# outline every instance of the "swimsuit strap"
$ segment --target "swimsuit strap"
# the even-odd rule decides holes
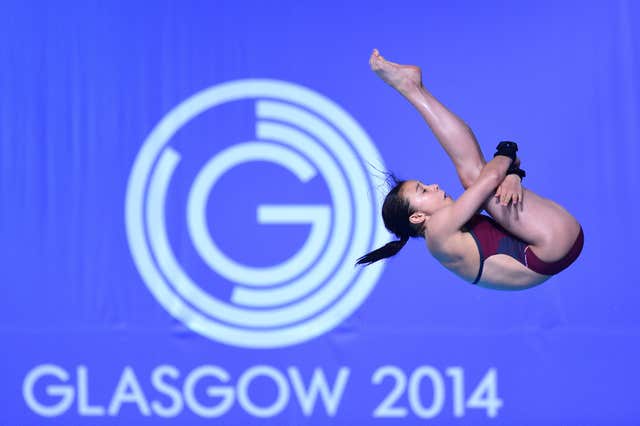
[[[481,258],[480,265],[479,269],[478,274],[472,284],[477,284],[479,281],[481,277],[483,270],[484,259]]]
[[[475,220],[470,221],[468,228],[468,231],[474,239],[478,248],[480,257],[480,264],[478,273],[472,284],[477,284],[481,277],[485,260],[485,258],[482,247],[479,237],[474,230],[476,224],[478,219],[474,217]]]

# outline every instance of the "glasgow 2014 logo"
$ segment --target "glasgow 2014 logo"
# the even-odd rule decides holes
[[[250,348],[276,348],[299,343],[327,332],[339,324],[361,304],[375,285],[382,271],[381,263],[365,268],[354,268],[354,259],[385,242],[387,234],[379,217],[380,196],[367,164],[384,169],[382,159],[366,133],[350,115],[330,99],[302,86],[278,80],[248,79],[228,82],[198,92],[174,108],[159,122],[146,139],[135,160],[128,182],[125,211],[126,229],[131,253],[140,275],[159,303],[173,316],[195,332],[225,344]],[[220,178],[236,167],[254,162],[269,162],[290,172],[303,184],[319,175],[328,187],[331,202],[326,204],[262,204],[257,206],[256,219],[259,224],[310,225],[309,235],[296,253],[284,262],[268,266],[250,266],[233,259],[215,240],[215,226],[207,218],[207,206],[217,203],[210,194]],[[176,257],[166,227],[167,194],[175,171],[181,160],[181,153],[171,142],[175,134],[190,121],[203,113],[230,103],[249,100],[255,105],[255,139],[231,145],[215,153],[197,172],[184,198],[186,203],[183,220],[190,240],[201,259],[219,278],[219,285],[232,286],[229,297],[215,297],[201,287]]]

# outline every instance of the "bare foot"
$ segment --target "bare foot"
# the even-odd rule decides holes
[[[419,67],[411,65],[401,65],[386,60],[382,57],[377,49],[374,49],[369,61],[372,70],[387,83],[405,95],[422,85],[421,78],[421,71]]]

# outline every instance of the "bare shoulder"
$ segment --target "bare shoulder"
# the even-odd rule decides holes
[[[426,231],[428,236],[428,240],[434,245],[434,248],[443,248],[447,247],[454,248],[460,243],[462,232],[458,227],[451,227],[450,217],[452,208],[450,206],[442,208],[433,214],[426,224]]]
[[[442,262],[446,262],[457,261],[465,257],[468,246],[468,241],[466,241],[464,233],[460,230],[453,232],[443,232],[438,226],[438,221],[434,222],[432,218],[426,226],[427,241],[427,245],[431,253]]]

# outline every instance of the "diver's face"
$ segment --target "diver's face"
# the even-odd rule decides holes
[[[419,181],[411,180],[404,183],[401,192],[402,196],[408,201],[413,211],[424,213],[429,216],[443,207],[450,204],[453,200],[435,184],[426,185]]]

